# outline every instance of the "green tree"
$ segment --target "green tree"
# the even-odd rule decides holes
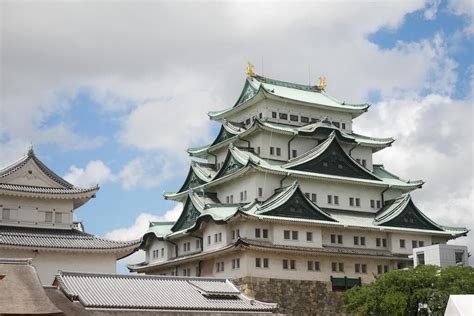
[[[397,270],[377,276],[375,280],[370,284],[361,287],[357,286],[343,293],[343,297],[345,305],[348,311],[357,315],[417,315],[419,303],[427,304],[433,315],[443,315],[450,294],[474,294],[474,268],[470,267],[451,267],[444,269],[430,265],[420,265],[415,268],[407,270]]]

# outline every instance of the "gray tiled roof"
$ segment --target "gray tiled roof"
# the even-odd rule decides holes
[[[31,228],[8,226],[0,226],[0,245],[27,247],[50,248],[81,249],[95,250],[108,249],[116,249],[127,248],[139,245],[139,240],[126,242],[109,240],[102,238],[74,229],[59,229]]]
[[[20,192],[33,193],[56,194],[60,194],[83,193],[92,192],[98,190],[98,186],[87,188],[75,188],[77,187],[69,188],[64,188],[46,187],[34,186],[14,184],[0,183],[0,190],[4,190]]]
[[[276,310],[276,304],[263,303],[251,300],[240,294],[236,287],[229,280],[223,279],[187,277],[128,275],[79,273],[70,272],[60,272],[56,277],[55,283],[70,299],[79,301],[84,307],[94,309],[130,309],[179,310],[220,311],[272,311]]]
[[[391,257],[401,258],[408,259],[408,255],[400,255],[394,254],[387,250],[368,249],[362,248],[333,247],[323,246],[322,248],[306,247],[298,246],[280,245],[276,245],[270,242],[264,241],[260,241],[244,238],[239,238],[238,243],[240,242],[245,245],[266,248],[270,248],[280,250],[300,251],[322,253],[335,254],[358,255],[374,256]]]

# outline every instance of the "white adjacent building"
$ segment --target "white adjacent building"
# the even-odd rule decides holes
[[[31,148],[26,155],[19,160],[4,169],[0,169],[0,258],[31,258],[43,284],[51,285],[58,270],[92,272],[115,273],[116,269],[116,260],[127,256],[136,250],[139,242],[135,241],[125,242],[109,240],[89,234],[84,231],[82,223],[74,222],[74,211],[96,195],[100,187],[81,188],[75,187],[53,172],[37,158]]]
[[[442,268],[453,266],[468,266],[468,261],[469,255],[467,246],[459,245],[437,244],[436,245],[432,245],[413,249],[413,256],[414,266],[425,264],[428,265],[436,265]]]
[[[284,312],[301,313],[301,306],[315,306],[310,293],[343,289],[359,283],[369,283],[376,275],[392,270],[412,266],[411,254],[414,248],[435,244],[445,244],[448,240],[467,234],[467,229],[446,227],[434,222],[414,205],[410,192],[422,187],[423,181],[404,180],[373,161],[373,154],[391,145],[395,139],[361,135],[353,132],[353,119],[366,112],[370,105],[342,102],[326,93],[324,79],[316,87],[274,80],[258,75],[249,67],[243,89],[236,103],[226,110],[209,112],[209,117],[223,125],[212,144],[187,150],[192,159],[189,172],[181,188],[174,192],[165,193],[165,198],[184,204],[182,214],[176,222],[152,222],[141,246],[146,252],[146,261],[128,266],[131,271],[149,274],[230,277],[258,299],[276,301],[285,307]],[[285,291],[294,291],[302,296],[293,298],[296,303],[284,302]],[[269,287],[282,289],[279,293],[271,292]],[[383,125],[391,122],[376,122]]]

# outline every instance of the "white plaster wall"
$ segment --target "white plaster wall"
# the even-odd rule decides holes
[[[54,227],[57,228],[71,228],[73,220],[73,204],[72,200],[40,199],[18,197],[0,196],[0,224],[5,225],[26,226],[30,226],[48,228]],[[10,209],[10,220],[1,219],[1,208],[6,208]],[[45,223],[45,212],[49,211],[53,212],[53,223]],[[55,213],[62,213],[62,221],[59,223],[55,223]]]
[[[324,119],[324,117],[328,117],[330,121],[333,121],[346,124],[346,131],[352,131],[352,117],[350,113],[346,113],[335,111],[316,108],[312,106],[308,106],[300,104],[295,104],[288,101],[281,101],[265,99],[256,104],[229,117],[228,119],[232,121],[239,122],[245,121],[248,118],[259,115],[259,113],[262,113],[264,118],[277,122],[296,125],[302,125],[302,122],[294,122],[289,120],[289,113],[301,116],[306,116],[310,118]],[[279,119],[277,114],[277,119],[273,119],[271,114],[273,111],[279,113],[288,113],[288,120],[283,120]]]
[[[116,273],[116,260],[115,255],[111,254],[75,253],[38,251],[38,252],[31,251],[4,249],[0,249],[0,258],[31,258],[43,285],[51,285],[58,270],[78,272],[107,273]]]
[[[313,226],[309,226],[289,225],[274,223],[273,226],[273,240],[274,244],[296,246],[303,247],[307,247],[322,248],[322,233],[321,228]],[[284,230],[298,231],[298,240],[292,240],[290,231],[290,240],[284,239]],[[306,241],[306,232],[312,232],[313,236],[313,241]]]
[[[247,191],[247,199],[241,202],[250,202],[256,198],[258,193],[257,188],[258,179],[259,177],[257,173],[251,173],[244,176],[238,178],[231,181],[215,187],[209,189],[209,191],[216,192],[219,200],[223,203],[226,203],[226,197],[232,195],[233,195],[233,203],[241,203],[240,198],[240,192]]]
[[[220,248],[226,245],[231,242],[229,235],[229,229],[228,225],[218,225],[211,222],[204,225],[203,232],[203,251],[206,251]],[[220,233],[222,234],[222,240],[215,243],[215,235]],[[211,242],[212,243],[208,244],[208,236],[211,236]]]
[[[147,249],[147,262],[153,263],[154,262],[161,262],[166,261],[170,258],[175,256],[174,247],[175,246],[165,241],[159,240],[157,238],[153,238],[152,242],[151,242],[149,247]],[[153,257],[153,252],[154,250],[158,250],[158,257],[154,258]],[[161,256],[161,249],[164,248],[164,256]]]
[[[464,252],[465,254],[463,257],[463,264],[466,265],[468,264],[467,257],[468,250],[466,246],[454,245],[438,244],[440,245],[434,245],[423,247],[413,249],[414,266],[417,266],[419,264],[417,254],[424,253],[425,264],[437,265],[443,268],[456,265],[455,254],[456,251]]]
[[[432,240],[431,236],[427,235],[418,234],[410,234],[390,233],[389,236],[391,246],[390,250],[394,253],[407,254],[413,254],[412,240],[423,241],[425,246],[432,244]],[[405,239],[405,248],[400,248],[400,239]]]
[[[361,163],[360,163],[362,166],[362,160],[365,159],[366,161],[366,168],[371,171],[373,171],[373,167],[372,148],[366,146],[362,146],[360,145],[356,147],[353,146],[355,145],[344,144],[342,147],[348,155],[350,150],[351,151],[350,155],[354,160],[359,159],[360,159]]]
[[[322,244],[326,246],[337,247],[348,247],[360,249],[375,249],[386,250],[390,249],[388,233],[384,232],[377,231],[373,231],[361,229],[351,229],[329,228],[324,227],[322,232],[323,240]],[[337,244],[337,239],[335,244],[331,243],[331,234],[338,235],[343,235],[343,244]],[[359,236],[359,245],[354,245],[354,236]],[[360,245],[360,237],[365,237],[365,246]],[[381,247],[377,247],[376,242],[376,238],[380,238]],[[382,239],[384,238],[387,239],[387,246],[383,247]]]

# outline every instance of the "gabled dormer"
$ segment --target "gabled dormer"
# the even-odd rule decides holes
[[[300,156],[290,160],[288,163],[282,166],[287,169],[308,172],[332,175],[336,176],[374,180],[380,180],[368,170],[361,166],[348,155],[342,148],[337,139],[335,132],[332,132],[326,140],[314,148]]]

